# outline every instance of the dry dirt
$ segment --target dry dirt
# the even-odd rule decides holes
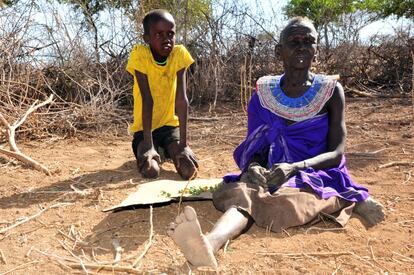
[[[143,182],[138,174],[130,147],[130,137],[126,135],[118,136],[106,133],[67,139],[56,138],[42,141],[28,142],[18,142],[21,150],[44,164],[56,173],[52,176],[45,176],[0,155],[0,231],[44,210],[39,216],[0,234],[0,274],[64,274],[81,273],[118,274],[123,272],[92,269],[88,264],[102,265],[114,260],[113,240],[118,240],[123,250],[118,269],[130,266],[146,247],[150,233],[150,208],[131,209],[114,213],[104,213],[100,210],[120,202]],[[279,234],[269,232],[265,229],[254,226],[245,234],[230,242],[225,251],[218,253],[219,273],[334,274],[414,273],[414,182],[413,165],[406,164],[414,161],[414,138],[412,108],[407,100],[385,99],[348,99],[347,114],[347,150],[348,168],[355,181],[368,187],[374,197],[384,204],[386,212],[386,221],[372,228],[366,228],[357,216],[353,216],[345,228],[337,228],[334,224],[326,223],[289,229]],[[200,159],[199,178],[220,177],[227,172],[237,170],[232,158],[232,151],[245,135],[246,118],[243,112],[226,108],[215,114],[199,113],[191,114],[204,117],[216,115],[220,118],[216,121],[190,121],[191,144]],[[166,234],[166,226],[177,214],[177,203],[153,207],[153,239],[148,251],[138,263],[138,272],[159,273],[188,273],[189,271],[182,254]],[[209,231],[214,223],[221,215],[209,201],[183,203],[193,206],[198,212],[203,231]],[[178,179],[171,163],[164,163],[161,178]],[[385,168],[379,166],[392,162],[392,166]],[[79,268],[70,268],[71,263]],[[85,267],[80,267],[81,261]]]

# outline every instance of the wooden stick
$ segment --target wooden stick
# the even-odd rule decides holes
[[[35,101],[21,118],[11,125],[7,121],[0,112],[0,122],[7,128],[6,133],[8,138],[8,142],[11,149],[11,151],[3,149],[0,149],[0,153],[5,154],[31,166],[32,167],[37,170],[43,172],[48,175],[51,175],[50,171],[44,166],[27,156],[22,153],[17,146],[15,139],[15,133],[17,128],[22,125],[29,115],[39,108],[48,104],[52,102],[53,98],[53,94],[51,94],[47,100],[38,104],[37,105],[37,100]]]
[[[414,263],[414,259],[411,258],[403,255],[399,253],[393,251],[392,253],[397,255],[401,257],[402,257],[402,258]]]
[[[343,231],[347,229],[345,228],[325,228],[315,227],[312,227],[308,228],[305,232],[305,234],[309,234],[307,233],[312,230],[327,231]]]
[[[114,246],[115,254],[114,263],[119,263],[121,261],[122,253],[123,250],[118,239],[113,239],[112,242],[113,248]]]
[[[354,255],[354,253],[346,251],[344,252],[313,252],[305,253],[307,252],[299,253],[290,253],[270,252],[257,252],[254,254],[263,255],[273,255],[291,257],[311,256],[327,257],[336,256],[350,255]]]
[[[18,160],[31,166],[35,169],[39,171],[43,172],[49,176],[51,175],[50,171],[44,166],[38,162],[31,158],[25,155],[19,151],[18,152],[14,152],[0,148],[0,153],[2,153],[10,157],[12,157]]]
[[[0,253],[1,261],[3,264],[7,264],[7,261],[5,256],[2,250],[0,248]]]
[[[153,208],[151,204],[150,206],[150,233],[148,241],[144,248],[144,250],[137,258],[134,262],[132,266],[134,269],[138,264],[139,262],[144,256],[147,252],[151,246],[152,245],[153,231]]]
[[[124,272],[132,274],[142,274],[142,271],[140,271],[130,266],[122,266],[104,265],[84,263],[83,264],[83,268],[78,262],[77,264],[73,263],[63,263],[69,267],[81,269],[86,268],[94,269],[103,270],[114,272]]]
[[[182,201],[184,194],[186,191],[188,186],[191,181],[192,180],[196,177],[197,173],[197,170],[195,170],[193,174],[188,181],[186,185],[182,191],[181,195],[180,195],[177,211],[177,216],[180,215]]]
[[[38,260],[34,260],[34,261],[29,262],[18,266],[12,269],[0,274],[1,275],[5,275],[11,273],[16,270],[20,269],[24,267],[32,264],[40,262]]]
[[[346,93],[353,93],[360,96],[374,98],[375,96],[369,93],[368,93],[361,91],[348,87],[346,87],[345,92]]]
[[[192,121],[218,121],[219,119],[215,117],[189,117],[189,120]]]
[[[4,234],[8,231],[14,228],[31,220],[34,219],[39,216],[46,211],[53,208],[70,205],[73,203],[59,203],[51,206],[47,207],[43,209],[37,213],[29,217],[26,217],[22,220],[12,225],[7,227],[0,230],[0,234]]]
[[[389,162],[389,163],[378,166],[378,168],[386,168],[395,166],[404,165],[414,165],[414,162],[406,161],[391,161],[393,162]]]

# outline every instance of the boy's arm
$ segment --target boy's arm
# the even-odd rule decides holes
[[[142,99],[142,113],[143,135],[143,143],[142,150],[143,158],[146,158],[147,161],[154,158],[159,161],[159,155],[155,150],[153,144],[152,133],[151,129],[152,125],[153,101],[147,77],[146,75],[140,72],[135,70],[135,74],[137,79],[140,90],[140,92]]]
[[[177,72],[177,86],[175,104],[175,110],[179,120],[180,130],[180,139],[179,148],[183,151],[181,155],[189,157],[193,162],[196,167],[198,167],[197,161],[195,156],[189,147],[187,141],[187,133],[188,125],[187,127],[188,115],[188,99],[186,93],[186,69],[184,68]]]
[[[175,107],[176,113],[179,119],[180,131],[180,147],[185,148],[187,145],[187,132],[188,110],[188,99],[186,93],[186,69],[183,69],[177,72],[177,87],[176,94]]]

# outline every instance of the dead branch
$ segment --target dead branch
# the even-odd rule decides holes
[[[219,119],[215,117],[189,117],[189,120],[192,121],[218,121]]]
[[[348,87],[346,87],[345,92],[346,93],[351,93],[355,94],[359,96],[365,97],[374,98],[375,96],[369,93],[368,93],[361,91]]]
[[[7,261],[5,256],[2,250],[0,248],[0,253],[1,261],[3,264],[7,264]]]
[[[384,168],[388,168],[390,167],[403,165],[404,166],[414,165],[414,162],[406,161],[394,161],[378,166],[379,169]]]
[[[114,263],[116,264],[120,262],[121,260],[122,252],[123,250],[118,239],[113,239],[112,242],[112,244],[114,248],[115,252],[115,256]]]
[[[8,122],[0,112],[0,121],[6,128],[6,134],[8,138],[8,142],[11,149],[12,150],[0,149],[0,153],[6,154],[7,156],[12,157],[20,161],[29,165],[35,169],[39,171],[43,172],[48,175],[51,175],[50,171],[47,168],[31,158],[22,153],[17,146],[15,139],[15,133],[17,128],[22,125],[29,115],[35,111],[39,108],[44,106],[52,102],[53,98],[53,94],[51,94],[48,99],[40,103],[36,100],[30,107],[23,116],[11,125]]]
[[[85,263],[84,262],[82,266],[80,263],[74,264],[76,263],[66,263],[64,264],[72,268],[76,268],[80,269],[89,268],[93,269],[104,270],[114,272],[125,272],[129,274],[140,274],[143,272],[129,266],[121,266],[105,265],[93,264]]]
[[[22,268],[29,265],[40,262],[36,260],[26,263],[20,265],[14,268],[12,268],[12,269],[2,273],[0,275],[4,275],[14,272],[14,271]]]
[[[254,254],[263,255],[273,255],[277,256],[294,257],[312,256],[327,257],[349,255],[354,255],[354,253],[347,251],[343,252],[313,252],[305,253],[307,252],[299,253],[290,253],[270,252],[257,252]]]
[[[14,228],[31,220],[34,219],[39,216],[46,211],[51,209],[63,206],[71,205],[71,203],[58,203],[47,207],[43,209],[37,213],[29,217],[26,217],[20,221],[12,225],[7,227],[0,230],[0,234],[4,234],[8,231]]]
[[[132,266],[134,269],[138,264],[139,262],[147,252],[151,246],[152,245],[153,233],[153,208],[151,204],[150,207],[150,233],[148,241],[144,248],[144,250],[137,258],[134,262]]]

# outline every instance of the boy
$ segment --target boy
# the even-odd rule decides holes
[[[133,75],[134,79],[133,93],[134,101],[134,121],[130,128],[133,134],[132,148],[137,161],[139,172],[146,178],[155,178],[159,176],[160,170],[160,156],[158,150],[160,146],[173,161],[177,171],[184,180],[196,176],[198,166],[197,159],[187,143],[187,130],[188,100],[186,94],[186,69],[195,61],[183,45],[175,45],[175,21],[171,14],[165,10],[157,9],[146,14],[143,20],[144,40],[147,45],[136,45],[132,51],[127,66],[127,71]]]

